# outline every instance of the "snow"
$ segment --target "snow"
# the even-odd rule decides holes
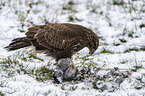
[[[123,5],[113,5],[113,0],[51,0],[18,0],[12,1],[6,0],[1,1],[1,3],[6,5],[0,7],[0,21],[0,58],[6,58],[17,53],[17,51],[8,52],[3,48],[10,43],[12,39],[25,36],[24,32],[18,31],[22,29],[26,31],[28,30],[26,29],[34,24],[45,24],[46,20],[50,23],[58,22],[60,23],[64,22],[68,22],[85,26],[92,29],[100,38],[100,45],[98,49],[93,56],[89,56],[92,58],[92,62],[95,62],[97,67],[104,69],[112,69],[117,66],[121,70],[129,70],[134,68],[134,66],[143,66],[135,72],[134,72],[127,78],[125,78],[123,82],[118,89],[112,92],[108,92],[106,89],[103,93],[93,88],[92,83],[86,81],[77,83],[69,82],[64,82],[64,84],[55,84],[52,80],[48,80],[44,82],[37,81],[34,77],[23,73],[19,74],[18,73],[11,77],[9,77],[7,72],[1,67],[0,70],[0,92],[1,92],[9,96],[56,96],[54,95],[61,96],[93,96],[97,95],[116,96],[130,96],[134,95],[139,96],[145,95],[145,88],[143,85],[141,89],[135,89],[136,86],[140,86],[140,83],[137,79],[141,77],[142,83],[141,84],[145,84],[145,53],[142,49],[141,51],[140,48],[145,47],[145,27],[140,28],[140,24],[145,24],[145,14],[140,10],[145,10],[144,4],[144,0],[122,0],[126,3]],[[37,55],[45,61],[41,61],[34,59],[30,62],[25,62],[19,59],[18,60],[23,63],[23,66],[28,66],[26,70],[37,68],[39,68],[43,66],[47,66],[48,61],[50,61],[51,65],[47,67],[51,69],[55,69],[54,65],[55,61],[51,57],[47,57],[42,54]],[[81,66],[82,60],[80,59],[74,59],[78,57],[76,56],[82,57],[88,55],[89,49],[85,48],[80,51],[80,55],[77,54],[73,56],[73,61],[76,66],[81,69],[80,64]],[[102,76],[109,72],[107,71],[101,70],[96,73]],[[114,54],[106,53],[101,53],[104,48],[110,51]],[[139,49],[137,51],[124,52],[129,49],[134,48]],[[75,2],[71,6],[67,3],[71,1]],[[72,16],[74,20],[70,22],[69,17]],[[120,39],[124,39],[128,42],[121,42]],[[22,28],[21,24],[25,24],[26,25]],[[111,83],[104,82],[107,84],[111,86]],[[64,7],[70,10],[63,10]],[[13,68],[19,68],[17,65]],[[32,4],[32,8],[31,8],[29,4]],[[120,44],[117,46],[113,45],[115,44]],[[21,52],[26,50],[23,48]],[[0,60],[0,67],[1,65],[1,59]],[[16,71],[15,69],[10,71]],[[87,67],[86,65],[83,66]],[[132,9],[135,8],[135,10]],[[29,50],[29,48],[26,49]]]

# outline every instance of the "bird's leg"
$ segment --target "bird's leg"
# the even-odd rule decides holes
[[[55,74],[54,79],[56,83],[62,83],[64,79],[65,80],[73,80],[76,76],[78,72],[77,68],[75,67],[71,59],[69,58],[63,58],[65,59],[60,59],[58,62],[57,66],[57,70]]]

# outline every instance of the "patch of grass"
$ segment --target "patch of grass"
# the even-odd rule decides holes
[[[114,46],[118,46],[122,44],[119,43],[113,43]]]
[[[122,64],[128,63],[128,60],[126,59],[124,59],[119,62]]]
[[[104,48],[103,49],[100,53],[108,53],[113,54],[115,53],[111,51]]]
[[[145,24],[140,24],[140,28],[141,28],[145,27]]]
[[[121,5],[125,4],[124,1],[125,0],[113,0],[113,5]]]
[[[43,82],[49,80],[53,80],[54,70],[51,69],[51,70],[47,67],[49,66],[44,66],[38,69],[36,69],[28,70],[26,74],[27,74],[35,78],[36,78],[37,81]]]
[[[139,66],[132,66],[137,70],[141,68],[142,70],[143,66],[141,65],[137,65]]]
[[[79,63],[81,65],[77,67],[83,67],[81,68],[87,69],[88,67],[92,68],[90,67],[95,67],[95,69],[97,65],[98,64],[93,61],[93,57],[90,56],[92,55],[88,55],[84,56],[83,57],[78,55],[75,59],[76,60],[82,61]],[[79,53],[78,52],[78,54],[79,54]]]
[[[137,48],[130,48],[124,51],[124,53],[125,53],[133,51],[139,51],[139,49]]]
[[[133,51],[142,51],[140,50],[144,51],[145,49],[143,47],[139,48],[133,47],[135,48],[130,48],[125,50],[124,53],[130,52]]]
[[[30,12],[30,10],[25,11],[21,10],[19,10],[15,9],[15,13],[18,17],[18,21],[20,22],[19,26],[18,31],[23,32],[25,32],[24,27],[25,25],[26,27],[26,21],[30,21],[28,20],[27,19],[27,18]],[[34,23],[32,22],[31,22],[32,24]]]
[[[32,50],[25,50],[23,51],[18,51],[14,54],[11,56],[6,57],[8,58],[0,58],[1,59],[0,64],[9,64],[7,65],[15,64],[16,65],[20,63],[19,60],[26,61],[24,62],[31,61],[34,59],[41,60],[39,61],[44,61],[44,60],[37,56],[37,54]]]
[[[52,91],[49,90],[42,95],[47,96],[52,92]]]
[[[4,2],[1,1],[0,5],[0,9],[1,11],[3,7],[1,7],[6,5],[6,2],[2,1]]]
[[[119,42],[125,43],[128,41],[123,38],[118,39],[121,41]]]
[[[27,49],[23,51],[19,51],[15,54],[18,55],[17,58],[18,59],[19,59],[26,62],[28,61],[31,62],[32,60],[32,63],[34,59],[37,60],[44,61],[42,58],[38,57],[36,51],[35,53],[33,49],[31,50],[27,50]]]
[[[110,18],[108,14],[105,14],[106,21],[107,21],[110,27],[114,25],[112,23],[111,20],[111,16]]]
[[[72,14],[74,14],[78,12],[75,7],[76,3],[75,2],[71,0],[71,1],[66,2],[63,6],[62,4],[62,10],[66,12],[68,12]]]
[[[15,76],[17,74],[27,74],[35,78],[37,78],[35,79],[42,82],[48,80],[52,80],[53,78],[54,70],[48,68],[50,64],[50,62],[48,62],[48,66],[44,66],[40,68],[36,68],[28,70],[27,68],[29,65],[29,63],[26,67],[26,64],[24,67],[23,63],[24,62],[33,62],[35,60],[44,61],[44,60],[37,56],[37,54],[31,50],[27,51],[28,50],[23,51],[19,51],[12,56],[10,56],[6,58],[0,58],[1,59],[0,64],[1,67],[3,71],[7,72],[8,76],[8,78],[12,76]],[[22,60],[23,62],[21,62]]]
[[[22,71],[24,67],[23,64],[19,63],[20,62],[16,59],[18,58],[14,58],[10,56],[6,58],[0,58],[1,59],[0,64],[1,67],[3,71],[7,72],[7,77],[6,75],[7,78],[15,75],[15,74],[20,72],[21,69]]]
[[[145,87],[145,80],[144,82],[145,75],[143,74],[142,73],[140,77],[137,77],[135,78],[136,80],[134,84],[134,88],[138,90],[139,90]]]
[[[79,21],[79,22],[83,20],[79,19],[76,17],[72,15],[71,14],[68,18],[68,21],[71,22],[75,21]]]
[[[71,85],[72,86],[68,87],[70,85],[67,84],[63,84],[61,87],[62,90],[73,91],[74,91],[79,87],[75,85]],[[67,94],[68,94],[68,93],[67,92]]]
[[[64,5],[63,5],[62,9],[65,10],[72,10],[73,12],[73,5],[75,5],[74,1],[69,1]]]
[[[0,96],[7,96],[2,92],[0,92]]]
[[[140,49],[140,50],[145,51],[145,46],[142,46]]]
[[[41,61],[45,61],[44,60],[36,56],[38,55],[35,53],[31,50],[32,51],[23,51],[21,52],[19,51],[12,56],[10,56],[6,58],[0,58],[0,65],[3,71],[7,72],[9,78],[10,77],[16,75],[17,73],[19,74],[24,73],[22,74],[27,74],[32,76],[33,74],[33,77],[37,77],[35,78],[40,81],[39,79],[41,79],[46,80],[47,77],[47,80],[50,79],[49,77],[52,77],[53,72],[52,70],[48,70],[50,69],[46,67],[48,66],[44,66],[39,69],[34,69],[36,68],[29,70],[27,70],[27,68],[29,65],[29,64],[26,66],[24,66],[22,62],[19,61],[22,60],[24,62],[33,62],[33,60],[37,60],[36,59]],[[49,63],[48,64],[49,66]]]
[[[92,2],[93,1],[89,0],[87,2],[87,4],[86,8],[90,10],[90,12],[97,14],[103,15],[104,13],[104,11],[103,10],[99,10],[97,9],[101,9],[101,5],[99,4],[92,3]]]
[[[123,30],[123,37],[125,35],[131,38],[137,38],[139,37],[134,35],[137,31],[137,29],[133,30],[132,28],[132,30],[128,30],[128,28],[126,26]]]

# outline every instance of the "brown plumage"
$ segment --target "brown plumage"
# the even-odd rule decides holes
[[[14,50],[28,46],[34,45],[32,46],[34,46],[36,50],[40,50],[44,51],[47,55],[54,57],[57,61],[62,58],[71,58],[73,54],[74,54],[85,47],[88,47],[90,50],[90,54],[93,54],[97,49],[99,44],[99,40],[97,36],[92,30],[82,26],[74,24],[64,23],[52,23],[54,24],[42,25],[36,25],[32,27],[30,27],[26,33],[26,37],[21,38],[17,38],[11,41],[13,42],[6,47],[10,52],[10,50]]]

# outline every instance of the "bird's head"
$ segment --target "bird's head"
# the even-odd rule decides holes
[[[96,36],[95,36],[89,41],[88,45],[89,51],[90,56],[91,55],[97,50],[99,43],[99,38]]]

